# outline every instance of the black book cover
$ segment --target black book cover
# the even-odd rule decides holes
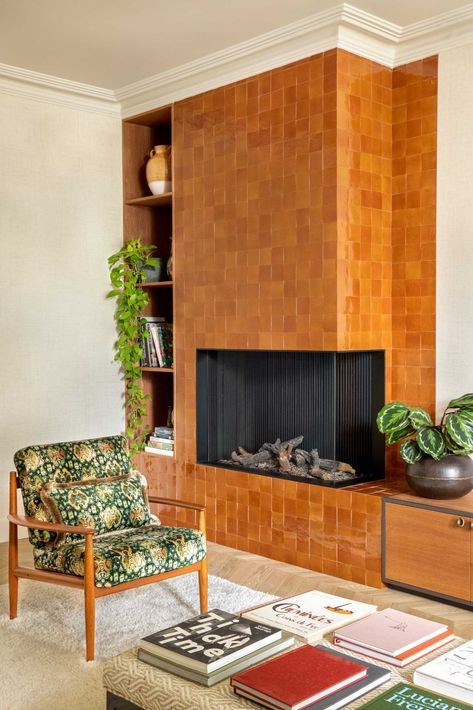
[[[281,631],[218,609],[212,609],[208,613],[191,618],[177,625],[155,633],[144,638],[142,647],[158,656],[172,658],[173,653],[192,662],[192,666],[199,665],[209,669],[215,661],[220,666],[224,660],[235,655],[239,657],[245,655],[258,647],[268,644],[280,638]],[[152,650],[148,644],[152,644]]]

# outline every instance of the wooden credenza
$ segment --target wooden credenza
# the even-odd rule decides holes
[[[383,498],[382,577],[386,585],[455,603],[473,609],[473,493],[462,498],[444,501],[438,501],[405,494]]]

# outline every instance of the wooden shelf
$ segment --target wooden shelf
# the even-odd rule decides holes
[[[157,282],[143,282],[138,285],[143,288],[147,288],[152,287],[150,288],[167,287],[172,287],[173,285],[173,281],[161,281]]]
[[[143,451],[143,454],[146,456],[157,456],[161,458],[161,459],[165,459],[174,460],[174,455],[172,456],[168,456],[155,452],[157,453],[147,451]]]
[[[126,200],[126,205],[139,206],[172,206],[172,192],[156,195],[152,195]]]
[[[161,367],[141,367],[141,371],[143,372],[164,373],[171,373],[175,372],[173,368]]]

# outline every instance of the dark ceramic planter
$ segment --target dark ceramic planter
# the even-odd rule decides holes
[[[410,486],[417,495],[433,499],[452,499],[464,496],[473,489],[473,460],[468,456],[448,455],[437,461],[427,456],[414,464],[406,464],[406,477]]]

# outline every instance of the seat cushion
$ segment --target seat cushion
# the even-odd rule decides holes
[[[52,518],[41,500],[40,493],[44,485],[51,481],[60,483],[79,480],[103,478],[128,473],[132,468],[126,439],[120,435],[93,439],[44,445],[29,446],[18,451],[14,456],[14,462],[18,473],[26,515],[40,520],[52,522]],[[56,534],[48,531],[29,530],[30,541],[36,548],[47,545],[56,540]]]
[[[161,526],[155,524],[131,530],[114,532],[94,537],[95,583],[97,587],[109,587],[141,578],[181,568],[201,561],[206,555],[205,536],[199,531],[192,529]],[[34,548],[34,562],[36,568],[80,576],[84,575],[84,552],[85,544],[84,540],[64,544],[58,547]]]

